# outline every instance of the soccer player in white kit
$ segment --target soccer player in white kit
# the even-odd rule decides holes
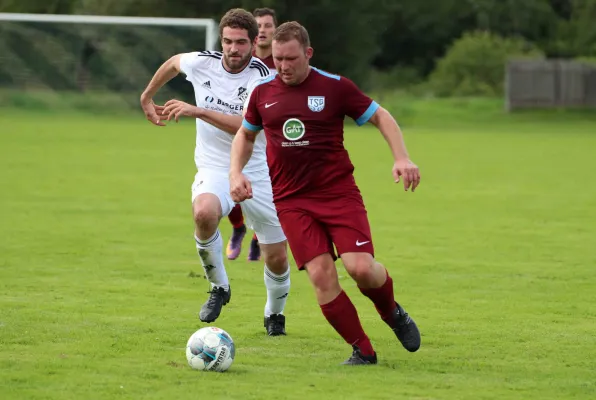
[[[195,156],[195,162],[198,170],[192,188],[192,200],[196,246],[205,273],[212,286],[209,299],[202,307],[198,317],[204,322],[212,322],[217,319],[223,306],[229,302],[231,297],[230,285],[223,261],[223,242],[218,226],[221,218],[227,216],[235,204],[230,197],[228,176],[232,141],[242,122],[242,111],[249,92],[256,84],[270,73],[268,68],[252,54],[258,31],[257,22],[250,12],[241,9],[232,9],[226,13],[220,22],[219,28],[223,52],[208,51],[185,53],[173,56],[159,68],[141,96],[141,104],[148,120],[156,125],[163,126],[165,120],[178,119],[183,116],[196,118],[197,130]],[[285,318],[283,312],[290,288],[290,280],[286,239],[273,204],[271,184],[265,153],[266,139],[262,134],[255,144],[254,153],[243,172],[250,177],[255,190],[253,199],[242,202],[242,209],[249,225],[257,234],[265,262],[264,277],[267,293],[264,324],[269,336],[285,335]],[[194,88],[197,107],[177,100],[170,100],[163,107],[154,104],[152,99],[159,89],[181,71]]]

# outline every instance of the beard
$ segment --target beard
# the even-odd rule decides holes
[[[233,58],[228,54],[224,54],[224,59],[226,63],[227,66],[233,71],[237,71],[242,69],[245,67],[252,55],[253,54],[249,53],[248,54],[242,57],[238,58]],[[235,54],[233,55],[237,55],[239,54]]]

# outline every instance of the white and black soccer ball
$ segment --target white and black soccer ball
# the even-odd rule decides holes
[[[235,355],[235,345],[230,335],[225,331],[216,327],[204,327],[192,334],[187,343],[186,350],[186,355],[189,365],[194,369],[198,370],[224,372],[232,365]]]

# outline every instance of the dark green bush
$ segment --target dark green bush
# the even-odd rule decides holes
[[[515,58],[543,58],[542,52],[530,43],[516,38],[504,38],[489,32],[480,31],[467,33],[453,43],[444,57],[438,63],[430,78],[430,87],[437,96],[497,96],[503,93],[505,67],[508,59]]]

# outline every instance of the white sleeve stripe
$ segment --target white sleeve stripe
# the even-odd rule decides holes
[[[261,67],[264,74],[264,75],[261,76],[265,76],[269,75],[269,69],[260,59],[256,58],[253,57],[251,64],[252,65],[258,66],[260,69]]]
[[[221,60],[221,56],[214,55],[210,54],[200,54],[199,52],[198,56],[201,57],[201,56],[204,57],[209,57],[214,58],[220,60]]]
[[[222,56],[222,53],[218,51],[213,51],[205,50],[200,52],[199,53],[199,54],[204,55],[211,55]]]
[[[254,61],[250,63],[250,68],[254,68],[258,69],[261,75],[261,77],[265,77],[265,76],[269,75],[269,70],[262,62],[258,61]]]

